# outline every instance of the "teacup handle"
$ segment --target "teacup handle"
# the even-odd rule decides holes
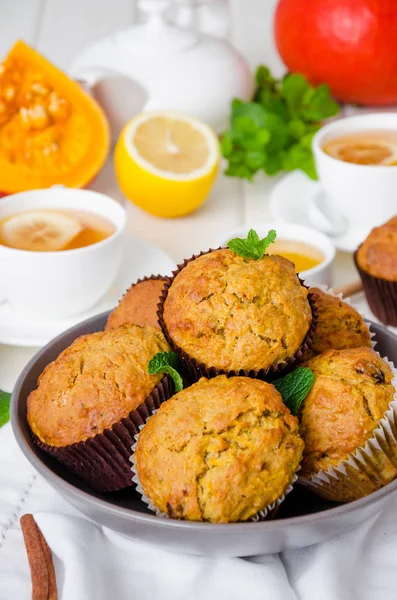
[[[338,236],[343,234],[347,228],[347,224],[345,220],[332,205],[324,193],[320,191],[312,196],[308,212],[309,219],[314,227],[327,234],[333,236]]]

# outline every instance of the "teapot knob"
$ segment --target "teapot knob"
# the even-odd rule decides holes
[[[147,15],[146,27],[150,30],[167,27],[164,17],[165,11],[169,8],[172,3],[172,0],[138,0],[138,9]]]
[[[138,7],[144,11],[149,12],[163,12],[172,4],[172,0],[138,0]]]

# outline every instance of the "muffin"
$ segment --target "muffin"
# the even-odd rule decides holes
[[[159,411],[150,418],[139,435],[133,461],[143,493],[159,511],[173,518],[221,523],[245,521],[280,502],[289,490],[302,456],[303,444],[298,432],[298,420],[291,415],[274,386],[265,382],[245,377],[227,377],[223,375],[209,380],[204,378],[176,395],[160,407]]]
[[[371,338],[369,330],[364,320],[358,312],[349,304],[343,301],[338,297],[325,292],[318,288],[313,287],[309,290],[314,300],[317,311],[317,321],[316,328],[313,334],[310,348],[305,351],[302,357],[302,361],[306,361],[314,356],[325,352],[331,349],[338,350],[361,347],[371,347]]]
[[[387,426],[389,408],[395,397],[394,375],[389,365],[371,348],[364,347],[337,351],[332,350],[311,359],[307,364],[315,374],[315,382],[304,402],[300,417],[300,431],[305,443],[305,447],[300,475],[306,484],[315,486],[315,491],[327,499],[344,502],[352,501],[368,494],[388,483],[397,476],[397,447],[394,434],[389,433],[395,428],[393,417]]]
[[[129,288],[115,309],[110,314],[105,329],[113,329],[122,325],[131,324],[146,326],[146,325],[159,328],[158,322],[157,311],[161,293],[167,279],[160,276],[154,276],[140,280]]]
[[[307,290],[299,281],[292,262],[277,255],[265,255],[259,260],[246,259],[227,249],[219,249],[201,255],[185,262],[164,288],[159,309],[159,322],[167,340],[195,375],[213,376],[221,373],[266,375],[270,369],[276,370],[295,360],[296,355],[305,344],[312,324],[312,312]]]
[[[382,322],[389,325],[397,326],[397,215],[383,225],[372,230],[355,254],[355,263],[361,278],[368,303],[374,315]]]
[[[169,349],[163,335],[156,328],[125,325],[113,330],[94,333],[80,337],[61,353],[56,360],[48,365],[39,377],[37,389],[31,392],[27,401],[27,419],[38,445],[63,463],[98,491],[112,491],[131,485],[131,476],[129,458],[135,435],[148,411],[170,396],[172,391],[171,383],[160,374],[150,376],[147,372],[147,364],[152,355]]]

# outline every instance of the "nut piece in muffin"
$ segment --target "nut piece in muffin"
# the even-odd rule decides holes
[[[359,248],[357,252],[357,261],[359,266],[370,275],[391,281],[397,282],[397,215],[383,225],[373,229]]]
[[[156,353],[170,350],[161,332],[152,327],[142,327],[134,325],[126,325],[116,329],[82,336],[76,340],[53,362],[49,364],[39,378],[37,388],[29,395],[27,403],[27,417],[31,430],[40,441],[53,447],[63,447],[92,438],[126,417],[145,400],[162,378],[162,374],[152,375],[147,374],[147,363]]]
[[[214,367],[227,372],[232,371],[269,369],[293,357],[304,341],[312,322],[312,316],[307,289],[300,284],[292,262],[277,255],[266,255],[260,260],[245,259],[228,249],[220,249],[205,254],[187,263],[171,283],[163,307],[163,322],[168,335],[174,344],[190,357],[208,368]]]
[[[139,282],[131,286],[120,301],[117,307],[110,313],[105,329],[113,329],[125,324],[147,325],[159,328],[157,313],[157,307],[160,300],[160,295],[166,280],[165,278],[151,278]]]
[[[302,456],[303,444],[298,432],[298,422],[281,400],[281,396],[271,384],[245,377],[227,377],[222,375],[209,380],[203,378],[162,405],[157,413],[149,419],[139,436],[135,456],[135,467],[144,492],[159,510],[174,518],[222,523],[248,520],[281,497],[292,480]]]
[[[390,402],[394,399],[395,390],[392,384],[393,374],[388,364],[372,349],[364,347],[338,351],[332,350],[311,359],[306,365],[315,373],[315,382],[303,405],[300,420],[300,431],[305,443],[304,455],[300,475],[309,480],[321,470],[326,471],[330,467],[334,467],[347,459],[370,438],[388,409]],[[377,466],[376,473],[372,467],[370,475],[360,475],[356,470],[355,481],[349,481],[348,475],[341,486],[335,485],[318,489],[318,493],[328,499],[347,502],[373,491],[396,477],[397,470],[382,451],[376,456]]]
[[[372,230],[366,239],[355,254],[355,263],[361,278],[368,303],[374,315],[382,322],[390,325],[397,326],[397,215],[383,225]]]
[[[343,301],[339,298],[326,293],[318,288],[313,287],[309,290],[314,298],[317,310],[317,324],[312,339],[311,347],[306,350],[303,355],[301,360],[305,361],[318,354],[323,353],[331,349],[339,350],[351,348],[364,347],[371,347],[371,340],[369,330],[364,320],[358,312],[350,305]]]

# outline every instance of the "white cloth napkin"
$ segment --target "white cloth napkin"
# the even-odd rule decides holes
[[[5,425],[0,432],[0,600],[27,600],[31,598],[30,575],[19,524],[20,515],[32,512],[53,553],[60,600],[242,600],[246,598],[253,600],[394,600],[397,596],[395,577],[397,570],[397,540],[396,497],[392,497],[382,513],[360,527],[324,544],[278,555],[239,559],[206,558],[171,553],[149,545],[131,541],[84,518],[71,507],[36,474],[21,454],[14,440],[10,425]]]

